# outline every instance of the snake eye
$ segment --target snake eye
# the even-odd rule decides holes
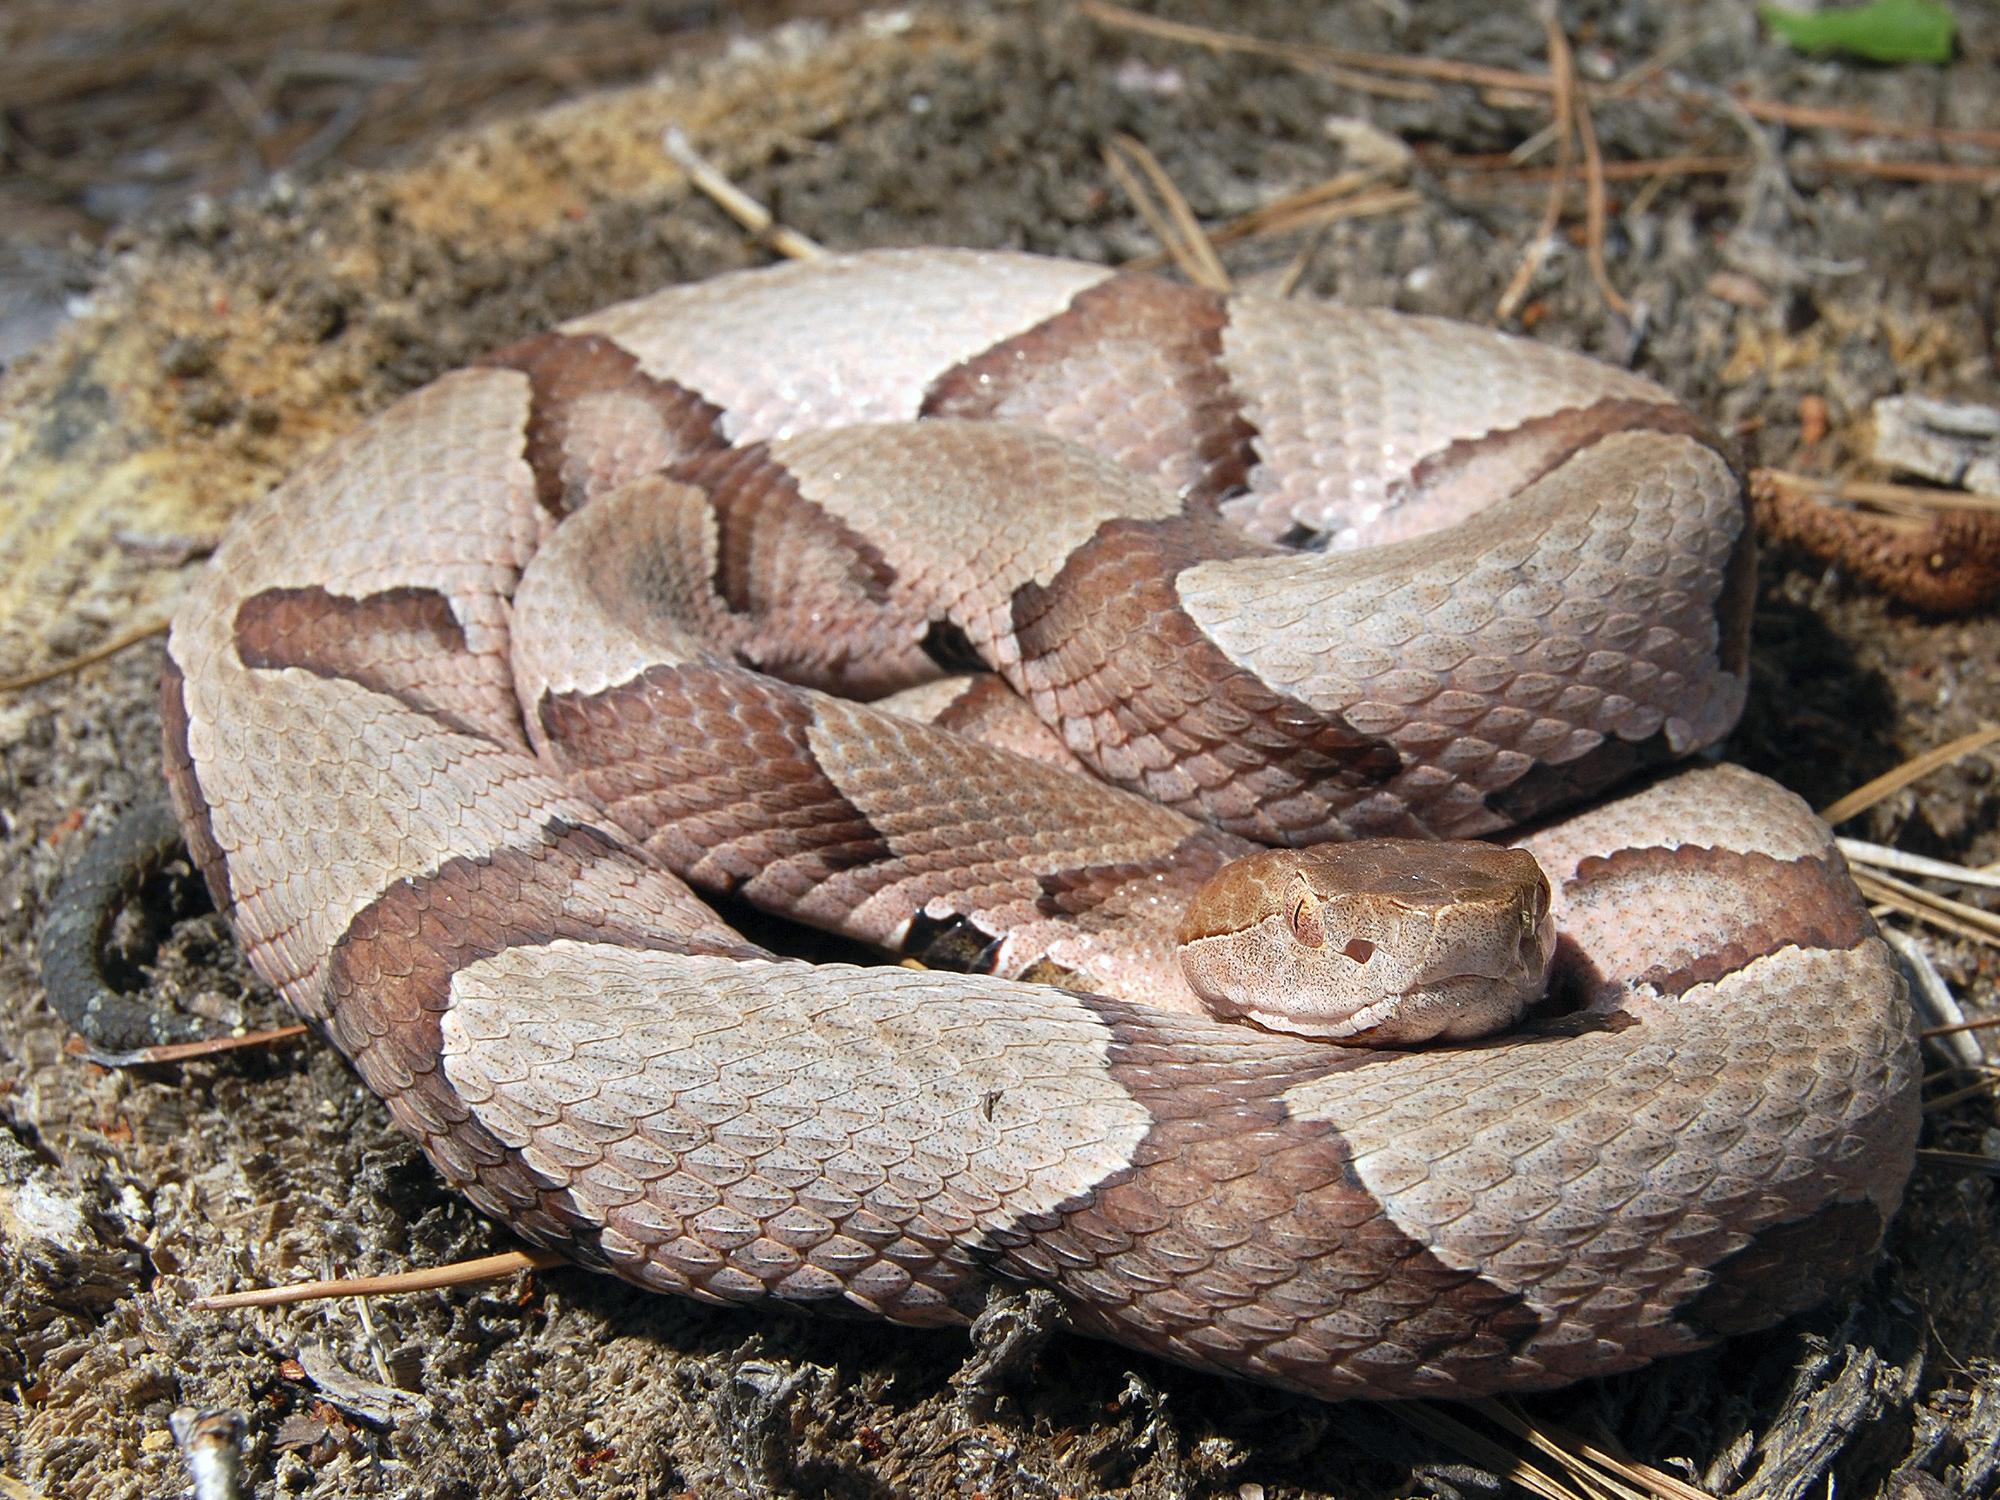
[[[1316,949],[1323,947],[1327,936],[1321,915],[1319,899],[1301,882],[1296,884],[1290,896],[1289,925],[1296,940],[1305,946]]]

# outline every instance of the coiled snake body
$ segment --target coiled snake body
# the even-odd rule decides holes
[[[1822,825],[1786,792],[1734,767],[1685,770],[1551,822],[1545,816],[1718,739],[1741,708],[1750,575],[1738,480],[1691,417],[1649,382],[1569,356],[1433,320],[1239,299],[1029,256],[910,250],[728,276],[606,310],[437,381],[305,467],[237,525],[173,627],[164,696],[170,782],[191,849],[259,971],[330,1035],[454,1186],[530,1239],[648,1286],[711,1300],[841,1303],[914,1325],[964,1321],[995,1277],[1052,1286],[1082,1328],[1171,1358],[1324,1396],[1495,1393],[1627,1368],[1805,1307],[1868,1263],[1911,1164],[1914,1060],[1900,983]],[[1539,817],[1519,839],[1551,878],[1561,939],[1552,1004],[1514,1035],[1465,1047],[1345,1050],[1190,1015],[1162,939],[1194,884],[1252,845],[1378,834],[1484,836]],[[702,884],[970,974],[776,960],[728,927],[669,870]],[[966,688],[915,685],[973,657],[998,674]],[[902,695],[935,726],[822,695]]]

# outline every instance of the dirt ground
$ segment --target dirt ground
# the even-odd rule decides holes
[[[706,1310],[568,1270],[463,1291],[247,1313],[191,1311],[200,1292],[441,1263],[508,1247],[506,1237],[448,1194],[330,1047],[314,1042],[172,1068],[112,1073],[69,1056],[36,980],[36,936],[51,888],[89,834],[160,785],[154,642],[60,681],[0,697],[0,1495],[158,1497],[186,1483],[167,1418],[179,1406],[238,1411],[257,1496],[1478,1496],[1498,1494],[1513,1442],[1481,1412],[1439,1408],[1501,1445],[1496,1456],[1383,1405],[1326,1406],[1202,1376],[1042,1328],[1033,1309],[1006,1302],[979,1337]],[[396,164],[302,186],[252,170],[231,200],[164,194],[152,221],[111,232],[75,315],[0,383],[0,674],[69,654],[163,610],[235,505],[397,392],[554,318],[657,285],[768,259],[661,156],[659,131],[674,123],[787,223],[831,247],[931,242],[1009,246],[1116,262],[1156,247],[1098,153],[1119,132],[1145,142],[1209,224],[1334,175],[1359,118],[1416,149],[1411,206],[1231,247],[1238,284],[1271,286],[1304,251],[1302,292],[1487,321],[1535,228],[1543,188],[1476,181],[1446,159],[1511,150],[1546,121],[1545,96],[1404,78],[1389,95],[1331,69],[1107,29],[1054,2],[870,13],[839,29],[811,22],[679,60],[658,80],[432,139],[413,126]],[[1652,67],[1649,86],[1598,104],[1597,128],[1612,162],[1700,153],[1748,158],[1733,171],[1615,182],[1606,265],[1636,316],[1609,314],[1572,236],[1560,236],[1518,321],[1539,337],[1633,365],[1676,389],[1762,464],[1830,470],[1858,448],[1871,401],[1898,391],[2000,401],[1994,182],[1900,180],[1868,162],[1996,162],[1993,151],[1760,124],[1731,95],[1833,106],[1900,122],[2000,129],[2000,20],[1962,3],[1960,60],[1945,69],[1801,60],[1765,41],[1741,4],[1565,6],[1586,79]],[[1537,1423],[1588,1433],[1721,1496],[1989,1495],[2000,1480],[2000,1214],[1992,1178],[1923,1165],[1878,1271],[1847,1303],[1656,1369],[1521,1403]],[[1928,619],[1870,597],[1815,562],[1765,558],[1752,708],[1726,752],[1822,803],[1906,757],[2000,718],[2000,622]],[[1541,72],[1546,43],[1527,8],[1211,2],[1151,11],[1256,36]],[[1969,864],[2000,860],[2000,761],[1990,752],[1941,771],[1843,830]],[[158,991],[222,1018],[274,1019],[214,917],[182,924],[159,959]],[[1996,952],[1932,935],[1927,947],[1972,1014],[1996,1010]],[[1929,1116],[1926,1146],[2000,1153],[1990,1098],[1973,1097]],[[450,56],[458,14],[442,5],[424,34],[387,33],[375,55]],[[18,179],[4,188],[78,230],[105,228],[60,190]],[[626,57],[605,31],[592,55]]]

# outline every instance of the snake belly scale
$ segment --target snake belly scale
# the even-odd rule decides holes
[[[1651,383],[1573,356],[1434,320],[1235,298],[1035,256],[918,249],[840,257],[682,286],[583,318],[419,390],[313,460],[238,522],[174,624],[163,691],[169,781],[192,852],[259,972],[335,1042],[454,1187],[530,1240],[649,1287],[713,1301],[841,1304],[914,1325],[965,1322],[996,1278],[1053,1287],[1078,1327],[1182,1362],[1330,1398],[1521,1391],[1631,1367],[1809,1306],[1869,1264],[1913,1160],[1916,1064],[1901,982],[1822,825],[1790,794],[1738,768],[1665,769],[1726,733],[1742,705],[1751,568],[1738,479],[1695,419]],[[1541,862],[1559,931],[1553,1004],[1512,1035],[1467,1046],[1346,1050],[1194,1015],[1164,956],[1191,885],[1252,847],[1370,835],[1506,836]],[[703,884],[968,973],[805,964],[773,957],[720,919],[675,872]],[[992,672],[963,690],[931,680],[974,657]],[[829,695],[835,689],[930,714],[928,723]]]

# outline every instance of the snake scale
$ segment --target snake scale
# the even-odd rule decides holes
[[[917,249],[836,257],[681,286],[582,318],[431,383],[313,460],[237,523],[173,625],[163,691],[169,782],[190,849],[258,971],[334,1041],[453,1186],[531,1241],[649,1287],[712,1301],[843,1305],[911,1325],[966,1322],[995,1280],[1051,1287],[1078,1328],[1171,1359],[1328,1398],[1521,1391],[1632,1367],[1805,1308],[1869,1265],[1913,1161],[1916,1064],[1901,982],[1823,826],[1792,795],[1736,767],[1670,768],[1728,731],[1743,703],[1753,566],[1739,478],[1699,422],[1652,383],[1580,358],[1439,320],[1237,297],[1030,255]],[[1435,1047],[1344,1049],[1206,1017],[1173,971],[1170,934],[1194,884],[1251,848],[1366,836],[1508,837],[1547,872],[1560,936],[1549,1001],[1506,1037]],[[729,925],[682,881],[924,960],[922,970],[777,958]]]

